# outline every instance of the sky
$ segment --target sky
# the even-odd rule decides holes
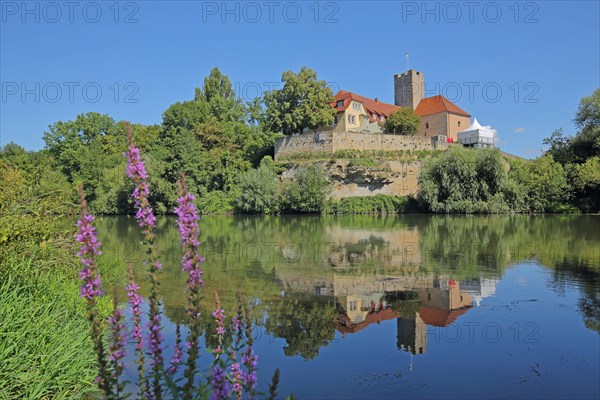
[[[248,101],[270,89],[282,87],[281,74],[308,65],[335,91],[342,89],[393,104],[393,75],[410,68],[424,72],[426,96],[444,95],[484,124],[498,130],[499,146],[507,152],[529,158],[540,156],[544,139],[561,126],[567,134],[577,133],[572,120],[580,100],[600,87],[600,1],[588,1],[252,1],[0,1],[0,6],[0,146],[13,141],[32,151],[44,148],[43,134],[54,122],[72,120],[80,113],[97,112],[122,120],[145,124],[160,124],[164,110],[171,104],[193,98],[195,90],[214,66],[230,77],[239,96]]]

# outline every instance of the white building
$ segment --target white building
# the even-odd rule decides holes
[[[475,117],[473,123],[465,130],[457,133],[458,138],[457,141],[467,147],[475,147],[479,148],[486,147],[495,147],[495,130],[491,129],[491,127],[484,127],[479,124]]]

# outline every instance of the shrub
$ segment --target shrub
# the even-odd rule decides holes
[[[273,214],[278,212],[279,208],[279,194],[278,179],[272,159],[269,157],[265,157],[258,168],[242,173],[239,184],[240,195],[235,202],[237,209],[246,213],[254,213]]]
[[[512,162],[509,176],[522,188],[525,199],[522,211],[542,212],[550,210],[565,202],[568,198],[570,187],[567,181],[567,176],[563,167],[558,163],[554,161],[552,155],[546,155],[531,161],[516,160]]]
[[[425,163],[419,177],[420,188],[418,198],[422,208],[435,213],[489,213],[506,212],[514,209],[513,205],[509,204],[503,192],[507,182],[507,174],[505,168],[505,162],[497,149],[470,149],[454,148],[448,152],[432,159]]]
[[[378,215],[387,214],[396,214],[406,212],[408,209],[409,200],[405,197],[399,196],[392,196],[380,194],[375,196],[347,197],[341,199],[337,201],[328,201],[324,210],[325,214],[374,214]]]
[[[288,183],[287,187],[284,188],[282,199],[282,208],[287,211],[305,213],[317,213],[321,211],[324,206],[326,198],[330,191],[330,183],[322,166],[318,165],[312,165],[306,168],[298,170],[292,182]]]

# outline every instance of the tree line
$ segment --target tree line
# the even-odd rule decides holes
[[[282,75],[282,88],[268,92],[261,98],[245,102],[237,96],[228,77],[215,67],[195,91],[193,98],[173,104],[164,111],[161,125],[132,124],[133,135],[144,155],[152,188],[150,200],[157,214],[169,213],[173,210],[177,196],[176,182],[181,172],[185,173],[190,191],[197,195],[199,209],[204,213],[227,213],[342,212],[356,209],[366,213],[406,208],[373,205],[370,211],[360,206],[338,207],[326,201],[331,184],[325,171],[317,165],[298,168],[292,180],[281,179],[281,172],[291,166],[273,162],[273,147],[276,137],[298,133],[332,124],[334,120],[333,93],[312,69],[304,67],[297,73],[289,71]],[[538,212],[579,210],[589,212],[600,210],[600,89],[591,96],[582,99],[574,121],[579,131],[573,136],[567,136],[559,129],[543,142],[549,147],[542,157],[532,161],[506,159],[498,151],[476,150],[458,150],[427,157],[420,179],[421,190],[417,199],[420,211],[454,213]],[[90,209],[96,214],[127,214],[133,210],[129,196],[131,188],[122,173],[125,166],[122,154],[126,148],[125,122],[91,111],[68,121],[57,121],[43,135],[45,146],[41,151],[29,151],[11,142],[0,149],[1,197],[24,195],[10,192],[10,180],[23,180],[31,194],[66,192],[76,201],[75,186],[83,183]],[[383,127],[386,132],[400,134],[415,134],[419,118],[410,110],[403,109],[389,117]]]

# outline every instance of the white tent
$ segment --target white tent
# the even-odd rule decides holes
[[[473,122],[466,130],[459,132],[457,138],[458,142],[466,146],[473,147],[494,147],[495,139],[495,130],[488,126],[484,127],[479,124],[476,118],[474,118]]]

